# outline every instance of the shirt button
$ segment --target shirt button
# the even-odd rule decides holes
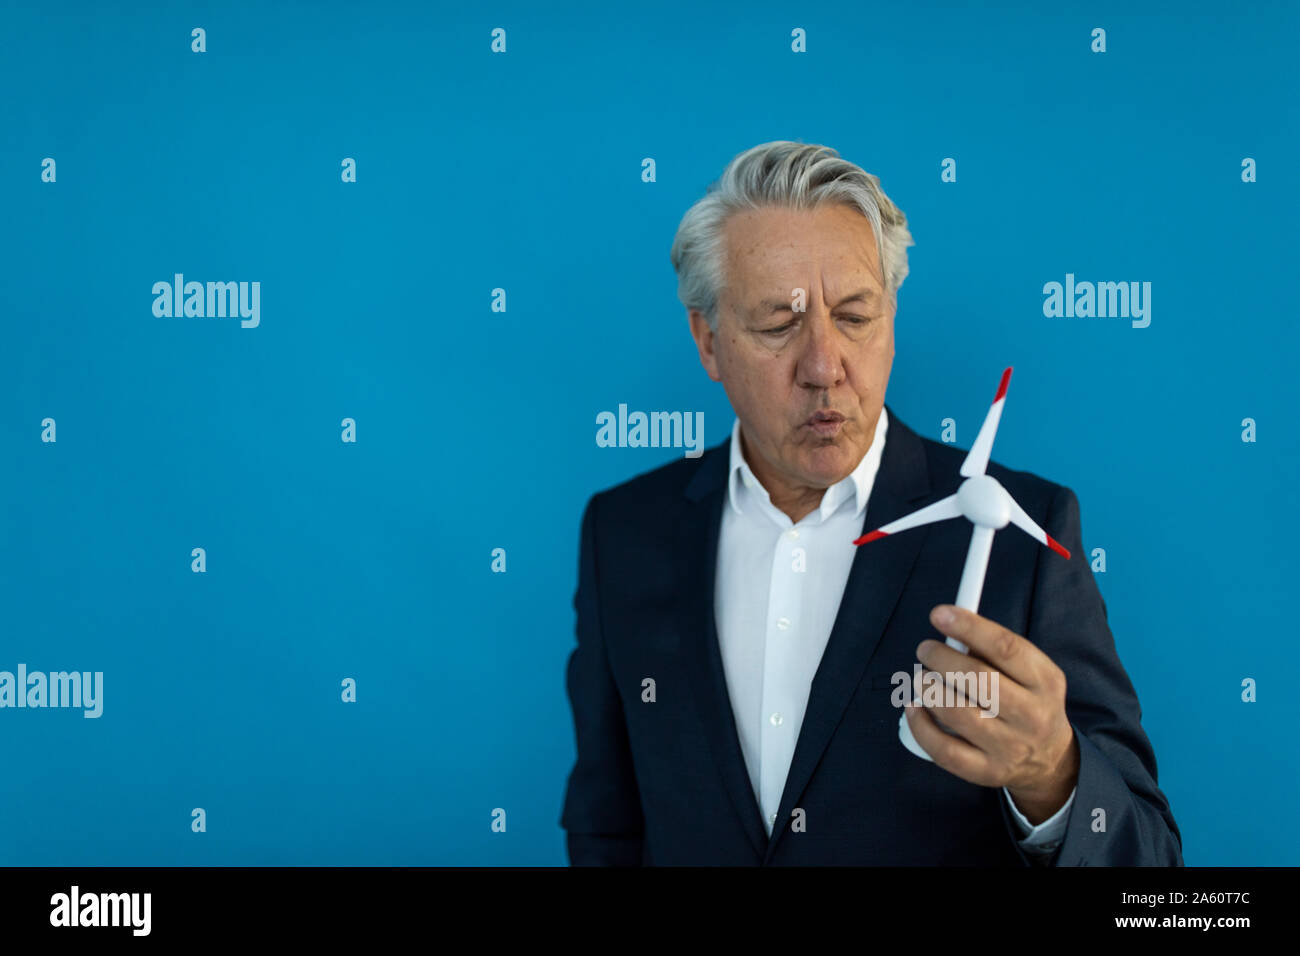
[[[784,617],[780,617],[776,622],[777,629],[786,630],[790,627],[790,620]]]
[[[775,726],[781,725],[782,721],[782,716],[778,713],[773,713],[769,719],[771,724]]]
[[[774,825],[778,817],[777,813],[772,813],[769,817],[770,822]]]
[[[748,487],[752,488],[755,482],[749,477],[747,475],[744,479],[744,484]]]
[[[787,533],[788,536],[793,539],[797,539],[799,536],[799,530],[791,528]]]

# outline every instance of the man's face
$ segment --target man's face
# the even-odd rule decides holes
[[[691,310],[690,323],[703,365],[712,379],[721,382],[741,424],[747,461],[776,503],[823,490],[849,475],[871,446],[894,355],[893,308],[886,294],[871,223],[852,207],[836,204],[805,212],[773,207],[733,214],[724,227],[726,287],[720,291],[717,333],[710,331],[703,315]],[[804,311],[797,311],[792,289],[805,290]]]

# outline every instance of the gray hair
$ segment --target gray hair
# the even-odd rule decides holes
[[[883,273],[886,292],[896,307],[898,290],[908,273],[907,247],[914,245],[905,216],[882,191],[878,177],[843,159],[830,147],[787,141],[776,141],[758,145],[734,157],[719,178],[681,219],[669,256],[678,277],[678,297],[687,308],[698,310],[706,316],[710,327],[716,332],[718,297],[725,284],[722,230],[728,218],[735,212],[772,206],[807,209],[836,202],[856,208],[871,224]]]

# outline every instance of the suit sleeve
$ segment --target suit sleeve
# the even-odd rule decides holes
[[[1067,682],[1066,709],[1081,751],[1078,780],[1063,839],[1052,863],[1061,866],[1183,866],[1180,834],[1167,799],[1158,787],[1156,757],[1141,724],[1141,708],[1133,686],[1118,657],[1105,606],[1083,547],[1079,502],[1073,490],[1058,486],[1044,529],[1070,552],[1069,560],[1041,548],[1027,638],[1036,644],[1064,671]]]
[[[643,863],[643,818],[621,701],[610,670],[601,627],[595,530],[598,495],[589,500],[581,524],[578,586],[575,595],[577,645],[567,663],[566,684],[573,715],[577,757],[569,777],[560,824],[565,830],[571,865],[637,866]]]

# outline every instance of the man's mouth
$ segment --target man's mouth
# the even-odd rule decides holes
[[[823,437],[832,437],[840,432],[846,419],[844,415],[838,412],[830,410],[818,410],[805,422],[805,426],[809,428],[817,435]]]

